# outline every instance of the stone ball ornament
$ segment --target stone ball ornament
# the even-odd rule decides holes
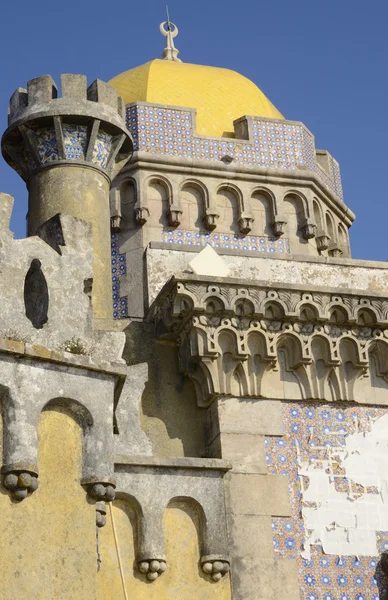
[[[149,559],[143,560],[138,563],[138,568],[140,572],[146,576],[149,581],[155,581],[159,577],[165,572],[167,567],[164,559]]]
[[[28,495],[33,493],[38,487],[39,483],[37,473],[25,471],[19,471],[15,470],[5,474],[3,483],[6,489],[10,491],[14,499],[20,501],[26,498]]]
[[[206,556],[201,559],[201,565],[203,573],[210,576],[213,581],[216,582],[220,581],[230,570],[230,565],[229,561],[221,557],[215,556]]]
[[[97,501],[102,502],[112,502],[115,498],[115,486],[110,483],[93,483],[88,486],[88,494]]]

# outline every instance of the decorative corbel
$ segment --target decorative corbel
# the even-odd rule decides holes
[[[277,215],[274,220],[272,224],[274,236],[279,237],[284,234],[286,225],[287,225],[287,222],[285,218],[279,215]]]
[[[324,232],[319,234],[316,238],[317,247],[318,251],[324,251],[328,249],[330,240],[330,236]]]
[[[334,243],[330,243],[328,249],[329,255],[332,257],[341,257],[343,253],[336,242],[332,242]]]
[[[317,227],[314,221],[310,216],[306,220],[305,224],[303,227],[303,237],[306,239],[311,239],[315,237]]]
[[[143,206],[135,206],[134,210],[135,212],[135,217],[137,224],[142,225],[143,225],[148,221],[150,214],[149,210],[147,207]]]
[[[219,219],[219,215],[214,208],[206,208],[204,219],[205,226],[208,231],[212,231],[216,228],[218,219]]]
[[[252,227],[252,222],[253,224],[254,219],[252,216],[245,213],[242,213],[239,219],[239,224],[240,232],[243,234],[247,234],[251,231]]]
[[[171,227],[178,227],[181,223],[182,212],[183,212],[180,206],[175,204],[171,204],[168,214],[169,223]]]

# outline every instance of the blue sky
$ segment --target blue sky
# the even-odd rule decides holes
[[[317,147],[328,149],[340,163],[346,204],[356,213],[357,219],[351,230],[352,257],[374,260],[388,260],[388,191],[384,180],[388,169],[388,123],[386,114],[388,105],[388,38],[386,31],[388,4],[385,0],[327,0],[321,3],[304,0],[282,0],[265,2],[257,0],[197,0],[193,2],[169,0],[170,17],[178,26],[181,34],[175,39],[182,61],[220,66],[237,70],[255,82],[287,118],[302,121],[315,135]],[[157,28],[165,15],[165,2],[156,0],[104,2],[100,0],[67,0],[63,2],[21,0],[17,2],[4,2],[1,8],[0,43],[0,124],[2,132],[6,127],[8,100],[15,88],[25,87],[27,80],[49,72],[58,82],[61,72],[84,73],[91,82],[97,77],[106,80],[123,71],[160,56],[165,44]],[[0,190],[15,195],[15,205],[11,226],[17,237],[24,237],[27,196],[25,184],[0,158]]]

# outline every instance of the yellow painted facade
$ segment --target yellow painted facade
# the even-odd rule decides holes
[[[1,488],[0,499],[1,524],[0,543],[0,596],[1,600],[93,600],[95,596],[96,558],[95,527],[95,506],[86,499],[86,493],[80,485],[81,463],[81,431],[79,425],[67,414],[57,411],[46,411],[41,414],[39,430],[39,455],[40,485],[37,491],[22,502],[13,501],[5,489]]]
[[[237,72],[227,69],[157,59],[118,75],[108,82],[115,87],[126,103],[139,101],[192,108],[197,109],[196,125],[197,133],[202,135],[234,137],[233,121],[245,115],[252,115],[270,118],[283,119],[282,115],[257,86],[251,81]]]
[[[212,582],[202,573],[199,563],[200,553],[198,543],[198,520],[194,510],[182,502],[173,502],[165,511],[165,529],[167,568],[166,572],[154,582],[149,582],[135,570],[134,535],[136,535],[135,514],[130,502],[123,499],[117,499],[113,505],[113,512],[116,529],[118,533],[118,545],[122,562],[127,596],[132,600],[231,600],[231,595],[229,575],[225,576],[219,583]],[[97,600],[105,600],[109,599],[124,600],[125,598],[113,533],[111,520],[108,513],[106,526],[100,531],[102,567],[97,576]]]

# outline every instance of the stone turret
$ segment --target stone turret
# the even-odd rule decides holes
[[[28,236],[36,234],[39,227],[57,213],[63,213],[92,222],[94,254],[93,311],[95,318],[111,318],[110,263],[110,223],[109,192],[111,181],[131,155],[133,145],[123,120],[125,109],[123,102],[113,87],[99,80],[94,81],[88,88],[86,78],[82,75],[64,74],[61,78],[62,97],[58,97],[57,88],[51,76],[45,75],[29,81],[26,89],[17,89],[10,99],[9,126],[2,137],[2,152],[5,159],[20,175],[26,182],[29,193],[27,223]]]

